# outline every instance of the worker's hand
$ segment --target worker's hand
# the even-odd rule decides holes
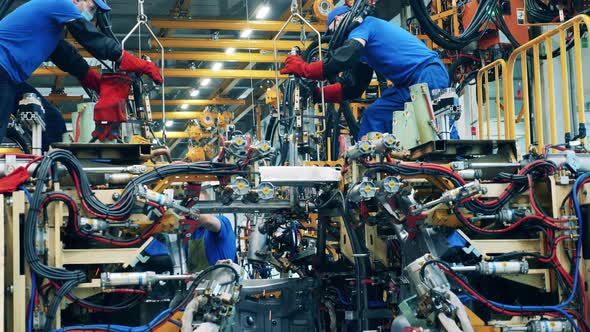
[[[336,103],[338,104],[343,102],[343,91],[341,83],[337,83],[323,87],[324,95],[324,102],[329,103]],[[314,103],[322,103],[321,89],[320,88],[316,88],[313,95]]]
[[[146,74],[150,76],[154,81],[156,83],[160,85],[163,84],[163,79],[161,75],[160,70],[151,62],[140,59],[132,55],[126,51],[124,51],[120,64],[120,70],[129,72],[133,72],[141,74]]]
[[[90,68],[84,77],[80,82],[83,87],[96,91],[98,93],[100,93],[100,82],[101,78],[99,74],[97,72]]]
[[[316,62],[308,64],[299,56],[291,55],[286,58],[285,67],[279,72],[282,74],[293,74],[301,77],[308,78],[314,80],[323,80],[323,62]]]

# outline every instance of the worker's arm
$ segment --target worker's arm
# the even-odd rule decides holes
[[[282,74],[293,74],[314,80],[322,80],[331,77],[335,77],[340,73],[352,67],[360,61],[361,53],[364,47],[364,40],[350,39],[345,42],[342,46],[331,53],[329,58],[323,62],[320,61],[307,64],[300,56],[292,55],[287,57],[284,68],[279,72]]]
[[[368,87],[373,77],[373,69],[366,64],[358,62],[348,71],[343,74],[338,80],[342,84],[343,96],[343,100],[350,100],[360,98]]]
[[[340,103],[345,100],[350,100],[360,98],[369,85],[373,76],[373,69],[366,64],[358,62],[352,68],[344,72],[342,76],[337,79],[337,83],[324,87],[324,101],[328,103]],[[321,91],[318,87],[314,94],[314,102],[321,102]]]
[[[79,18],[81,19],[72,20],[66,23],[66,26],[68,30],[76,40],[78,42],[97,59],[103,60],[120,61],[123,55],[123,51],[119,43],[115,40],[106,36],[97,30],[96,27],[84,18]]]
[[[69,73],[77,78],[81,83],[85,87],[93,90],[99,92],[100,88],[100,76],[94,71],[90,67],[84,58],[80,54],[76,48],[64,40],[60,40],[56,48],[50,56],[50,60],[59,68],[64,71]]]
[[[365,44],[363,39],[349,39],[339,48],[334,51],[328,59],[328,60],[323,63],[323,77],[333,77],[346,70],[351,68],[360,61],[362,51]]]
[[[215,233],[219,233],[222,227],[221,222],[216,216],[212,215],[204,214],[205,215],[200,215],[200,227],[202,227],[211,232]]]
[[[159,70],[153,63],[137,58],[122,49],[117,41],[103,34],[97,30],[95,26],[83,18],[67,21],[66,26],[75,39],[96,58],[102,60],[109,60],[119,62],[121,71],[135,72],[141,74],[148,74],[157,84],[163,84],[163,79]]]

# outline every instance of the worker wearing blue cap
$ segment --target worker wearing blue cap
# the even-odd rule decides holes
[[[403,110],[406,102],[411,101],[409,87],[419,83],[427,83],[431,90],[448,88],[450,84],[448,74],[437,53],[427,48],[424,43],[405,30],[386,21],[368,16],[361,24],[351,31],[346,40],[340,48],[331,51],[331,55],[326,62],[305,63],[301,57],[291,55],[287,58],[285,68],[281,70],[281,74],[292,74],[316,80],[334,77],[338,77],[335,84],[324,87],[325,102],[338,103],[360,97],[369,85],[374,71],[394,83],[394,86],[382,92],[382,96],[364,111],[359,133],[359,139],[371,132],[392,133],[393,112]],[[348,6],[341,6],[334,9],[328,16],[328,31],[335,31],[349,11]],[[319,100],[319,88],[315,94],[315,100]],[[345,71],[346,74],[338,76]]]
[[[163,83],[162,77],[158,68],[150,62],[139,59],[124,51],[117,41],[102,34],[91,22],[98,11],[108,12],[112,9],[102,0],[31,0],[20,6],[0,21],[0,92],[0,143],[5,137],[10,114],[16,110],[17,103],[23,94],[33,92],[42,97],[35,89],[25,82],[44,61],[51,60],[55,65],[79,79],[82,86],[100,92],[100,76],[90,68],[86,61],[81,57],[77,49],[63,39],[65,26],[76,41],[97,59],[116,61],[122,71],[146,74],[152,77],[156,83]],[[46,129],[44,139],[45,145],[61,140],[62,135],[66,132],[65,122],[60,112],[44,100]]]

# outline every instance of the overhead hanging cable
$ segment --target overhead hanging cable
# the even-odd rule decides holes
[[[485,27],[493,20],[497,4],[497,0],[482,0],[479,5],[471,23],[459,36],[455,36],[440,27],[432,20],[429,12],[423,1],[409,1],[415,16],[419,23],[424,33],[430,37],[433,42],[448,50],[459,50],[464,48],[470,43],[479,39],[486,33]]]

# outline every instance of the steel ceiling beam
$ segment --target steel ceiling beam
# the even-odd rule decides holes
[[[233,70],[229,69],[225,70],[197,69],[192,70],[188,69],[165,69],[165,78],[225,78],[248,79],[275,79],[275,72],[268,70]],[[60,70],[56,67],[48,67],[44,68],[40,68],[34,71],[32,76],[68,76],[69,74]],[[284,79],[288,77],[287,75],[279,75],[279,78]]]
[[[243,100],[220,99],[204,100],[189,99],[187,100],[166,100],[166,105],[175,106],[181,105],[185,104],[193,106],[198,106],[221,105],[245,105],[245,101]],[[150,103],[152,105],[162,105],[162,100],[151,100]]]
[[[214,40],[210,39],[194,38],[165,37],[167,38],[158,38],[164,48],[195,49],[227,49],[225,48],[266,50],[273,51],[273,40],[224,39]],[[298,46],[305,50],[306,46],[300,41],[281,40],[277,42],[277,49],[283,51],[288,50],[290,51],[294,46]],[[84,49],[75,39],[67,39],[65,40],[79,49]],[[155,49],[160,46],[153,40],[149,40],[149,46]]]
[[[273,50],[274,48],[273,40],[259,40],[237,39],[221,39],[217,40],[189,38],[161,38],[160,41],[164,48],[179,48],[184,49],[188,48],[197,49],[223,49],[227,48],[246,49],[256,49]],[[291,50],[294,46],[298,46],[303,49],[307,48],[299,41],[293,41],[281,40],[277,42],[277,50]],[[157,43],[150,39],[150,46],[154,48],[158,47]]]
[[[239,31],[249,29],[256,31],[263,31],[278,32],[283,26],[285,22],[283,21],[252,21],[230,20],[184,19],[175,20],[164,18],[156,18],[151,20],[151,26],[158,28],[173,29],[204,30],[226,30]],[[293,24],[287,27],[285,31],[288,32],[301,32],[301,26]],[[326,29],[325,24],[313,24],[315,29],[323,33]],[[305,26],[305,30],[309,32],[313,30],[307,26]]]
[[[187,112],[183,111],[179,111],[177,112],[166,112],[166,119],[169,120],[192,120],[198,117],[202,112],[195,112],[189,111]],[[162,120],[162,113],[160,112],[153,112],[151,117],[155,120]],[[65,113],[61,115],[63,115],[64,119],[69,120],[73,119],[72,118],[72,113]]]
[[[275,72],[268,70],[233,70],[229,69],[223,70],[199,69],[190,70],[188,69],[165,69],[165,77],[184,78],[225,78],[248,79],[275,79]],[[286,79],[288,75],[279,75],[279,78]]]
[[[231,55],[228,55],[223,52],[176,52],[170,51],[165,53],[165,60],[189,61],[232,62],[242,62],[265,63],[275,63],[274,55],[268,54],[238,52]],[[142,52],[142,55],[147,55],[154,61],[159,60],[161,55],[159,52]],[[82,51],[80,52],[83,57],[94,58],[88,51]],[[286,59],[287,55],[280,55],[278,59],[281,64]]]

